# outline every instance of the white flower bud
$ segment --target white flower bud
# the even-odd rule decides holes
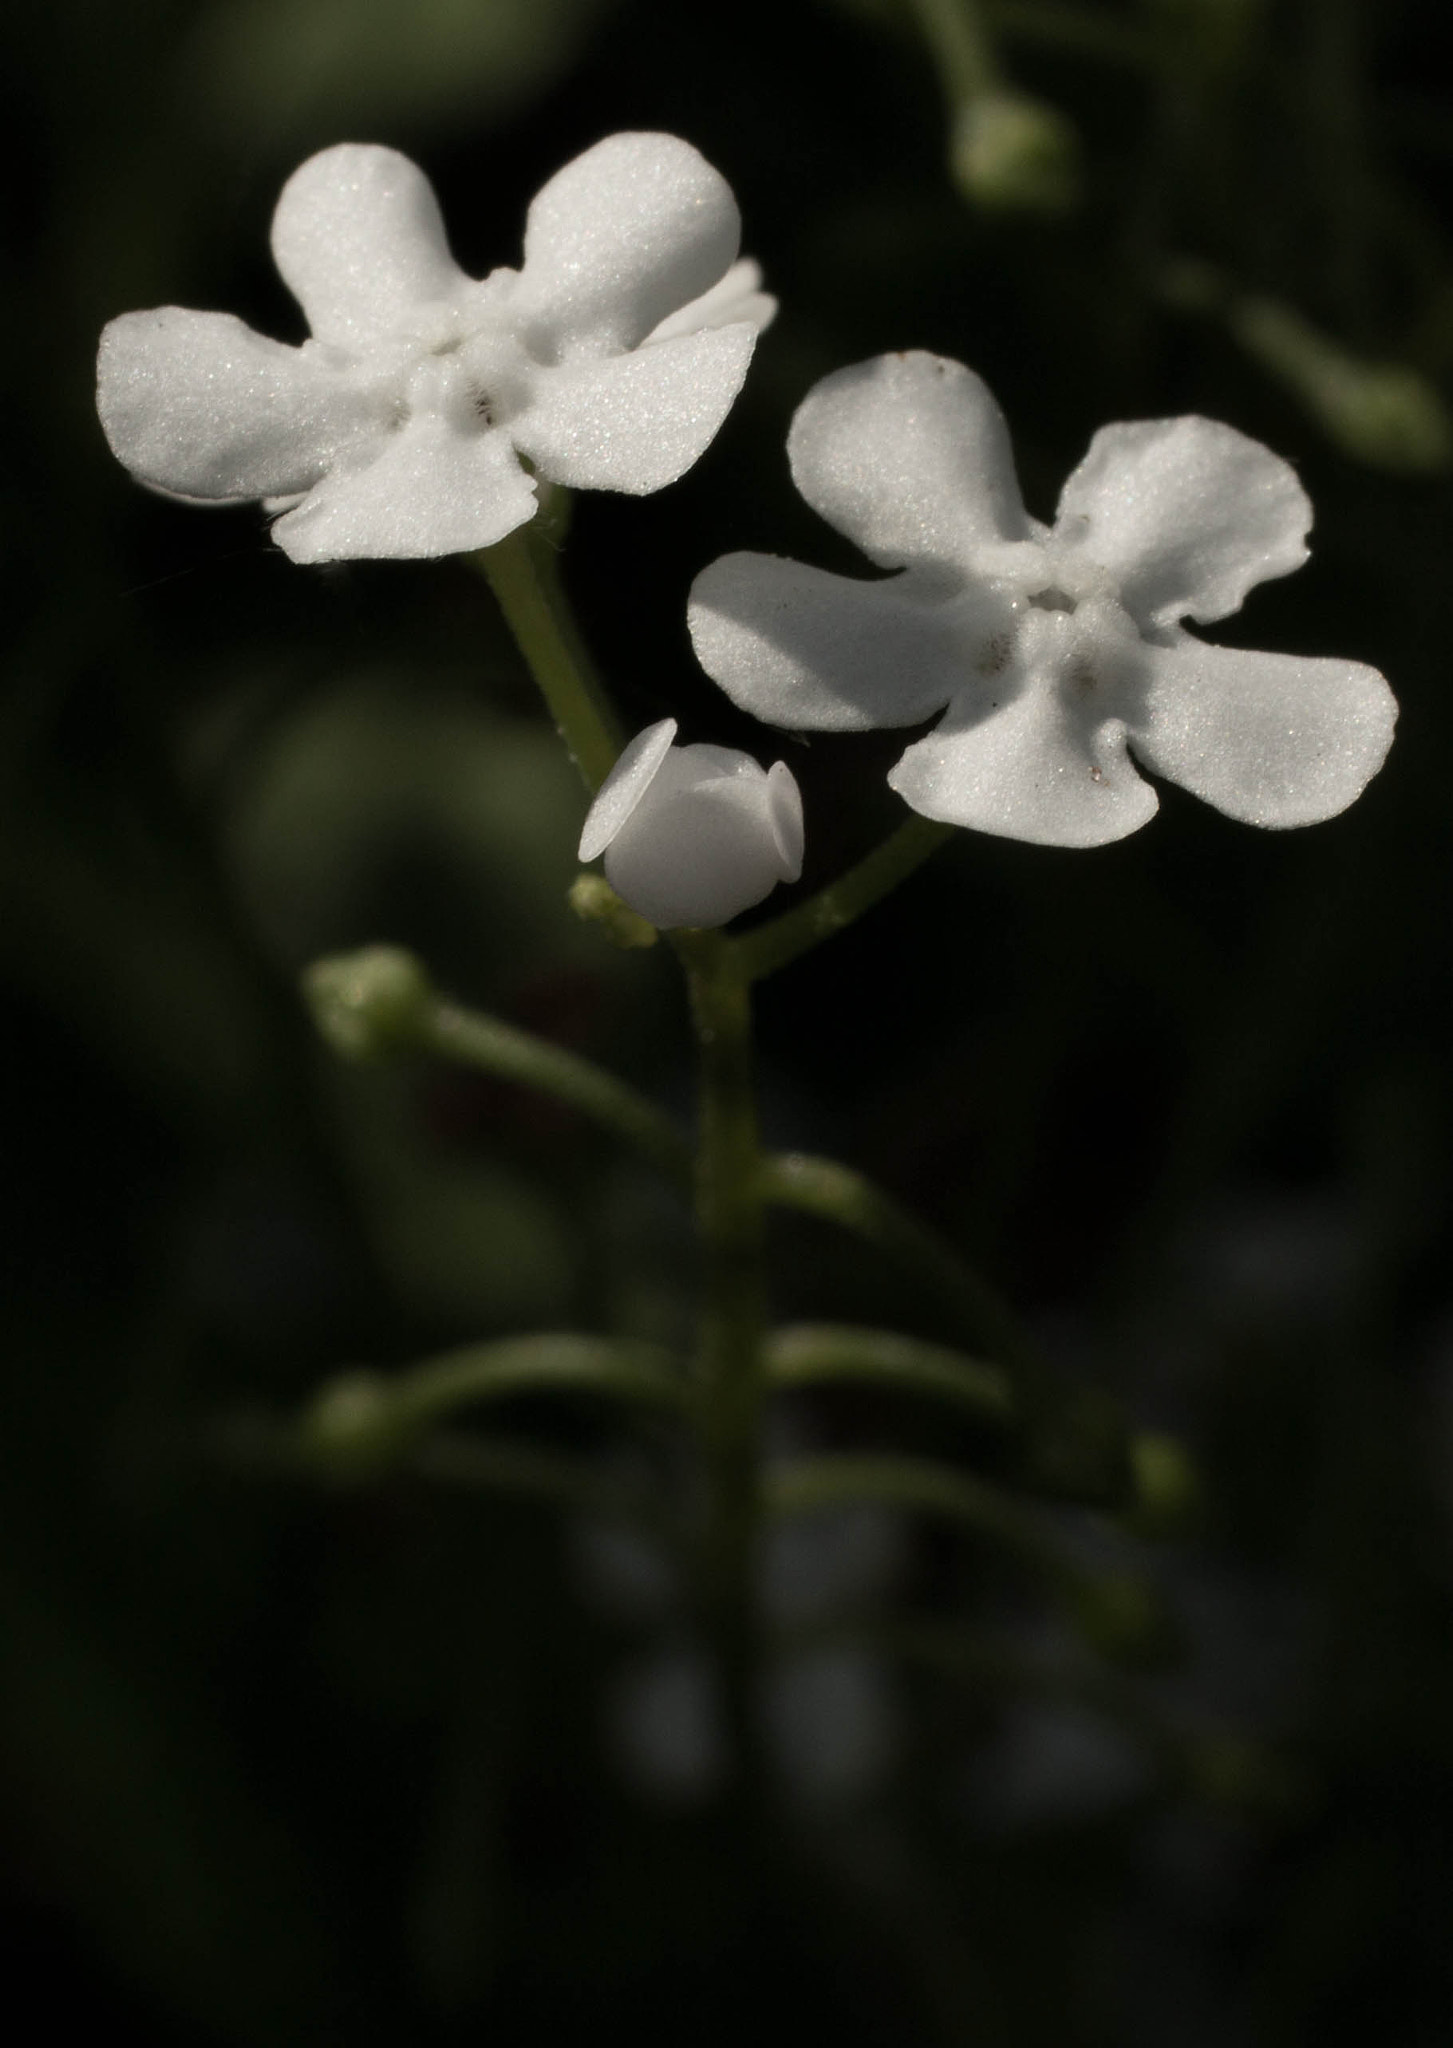
[[[604,853],[606,878],[627,904],[659,928],[716,927],[763,900],[780,881],[796,881],[802,869],[803,824],[800,794],[790,770],[779,760],[768,772],[742,751],[707,744],[673,745],[677,722],[668,718],[640,732],[625,749],[587,815],[578,851],[584,862]]]

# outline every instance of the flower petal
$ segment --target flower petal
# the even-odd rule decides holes
[[[293,561],[312,562],[357,558],[423,558],[488,547],[531,518],[537,508],[533,487],[502,432],[460,433],[435,414],[420,414],[390,437],[376,458],[364,466],[343,466],[329,474],[296,509],[283,516],[273,528],[274,537]]]
[[[646,338],[650,343],[748,320],[759,333],[771,323],[778,309],[778,299],[762,290],[762,268],[754,259],[742,258],[732,265],[716,285],[663,320]]]
[[[305,312],[314,337],[351,349],[396,332],[415,307],[452,298],[471,283],[452,261],[434,189],[421,169],[401,153],[378,145],[340,144],[308,158],[283,188],[272,222],[272,249],[278,269]]]
[[[831,374],[814,387],[793,418],[787,446],[794,480],[808,502],[880,566],[937,565],[972,571],[976,554],[1003,541],[1027,540],[1031,534],[1016,480],[1007,426],[988,388],[972,371],[948,359],[916,351],[885,355]]]
[[[785,762],[778,759],[767,772],[767,790],[769,821],[784,880],[794,882],[800,879],[805,848],[805,827],[801,794],[795,778]]]
[[[1121,580],[1121,602],[1141,626],[1162,627],[1186,616],[1208,622],[1235,612],[1255,583],[1292,572],[1308,558],[1305,537],[1312,521],[1312,510],[1291,466],[1260,444],[1223,423],[1189,416],[1174,419],[1113,424],[1097,432],[1082,463],[1070,477],[1060,499],[1054,539],[1079,549]]]
[[[663,719],[642,730],[625,746],[596,795],[584,821],[577,856],[582,862],[592,861],[605,851],[641,800],[671,748],[678,725],[674,718]]]
[[[840,577],[788,559],[743,552],[721,558],[696,577],[691,593],[687,619],[698,661],[735,703],[765,722],[792,729],[857,731],[917,723],[945,705],[961,687],[971,667],[970,643],[945,604],[919,592],[909,576],[876,582]]]
[[[261,337],[232,315],[165,307],[120,316],[102,334],[98,360],[97,408],[109,443],[122,463],[144,481],[188,499],[238,501],[308,489],[344,448],[370,435],[368,402],[319,356]]]
[[[1384,678],[1372,668],[1352,662],[1214,647],[1183,634],[1172,647],[1146,650],[1148,687],[1143,716],[1131,723],[1130,741],[1138,759],[1153,772],[1175,781],[1237,820],[1269,827],[1295,827],[1331,818],[1352,803],[1381,766],[1391,742],[1398,706]]]
[[[634,347],[663,320],[719,282],[738,253],[740,218],[728,185],[691,145],[671,135],[627,132],[607,137],[560,170],[535,196],[528,213],[517,309],[563,354],[598,353]]]
[[[1145,824],[1159,807],[1155,792],[1135,771],[1127,755],[1123,723],[1113,719],[1090,725],[1046,675],[1031,676],[1018,693],[987,711],[972,699],[962,699],[932,733],[910,746],[887,777],[890,785],[921,815],[988,833],[1045,845],[1083,848],[1119,840]]]
[[[756,329],[746,322],[644,345],[631,353],[569,361],[536,374],[530,406],[508,423],[512,440],[549,480],[573,487],[646,494],[671,484],[700,457],[719,429],[743,381],[755,345]]]

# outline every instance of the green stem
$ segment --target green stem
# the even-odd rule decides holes
[[[992,37],[977,0],[909,0],[937,67],[950,103],[957,106],[997,90],[1003,82],[995,54]]]
[[[691,1181],[691,1155],[686,1141],[669,1118],[625,1083],[579,1056],[492,1017],[440,999],[423,1011],[416,1030],[418,1046],[439,1056],[530,1087],[569,1104],[644,1154],[666,1175],[684,1186]]]
[[[766,1158],[761,1166],[761,1188],[764,1201],[819,1216],[866,1240],[929,1287],[977,1343],[1018,1374],[1036,1379],[1044,1371],[1039,1356],[1013,1312],[992,1287],[968,1266],[950,1243],[858,1172],[838,1162],[791,1152]]]
[[[537,519],[473,557],[486,576],[508,624],[581,775],[592,792],[602,785],[621,749],[622,739],[616,718],[577,631],[560,581],[557,553]]]
[[[463,1347],[416,1366],[389,1383],[389,1398],[398,1417],[411,1427],[422,1427],[468,1403],[551,1389],[596,1391],[628,1400],[671,1406],[680,1404],[686,1388],[671,1371],[670,1354],[655,1345],[564,1333],[550,1333]]]
[[[955,833],[955,827],[914,815],[851,869],[796,908],[760,926],[735,942],[740,971],[748,980],[757,981],[771,975],[847,926],[891,891]]]
[[[760,1157],[752,1073],[750,989],[730,945],[711,934],[694,934],[675,941],[687,973],[700,1070],[700,1114],[696,1190],[698,1228],[706,1265],[698,1361],[700,1410],[709,1479],[703,1591],[717,1630],[727,1725],[748,1787],[754,1779],[758,1743],[753,1705],[758,1662],[756,1594],[760,1490],[760,1417],[765,1388],[763,1353],[765,1298]]]
[[[680,1539],[668,1517],[641,1489],[602,1478],[598,1462],[532,1444],[440,1430],[401,1447],[385,1461],[388,1469],[481,1491],[500,1491],[543,1500],[585,1513],[626,1520],[653,1532]],[[315,1483],[320,1479],[355,1483],[376,1478],[383,1464],[376,1445],[356,1459],[331,1452],[320,1460],[318,1431],[248,1413],[224,1417],[208,1430],[202,1447],[230,1467],[282,1479]]]
[[[861,1381],[892,1390],[925,1395],[967,1409],[981,1418],[1001,1424],[1014,1420],[1014,1403],[1008,1379],[999,1368],[948,1349],[887,1332],[846,1326],[804,1324],[779,1328],[768,1336],[765,1354],[768,1381],[777,1390],[844,1381]]]
[[[968,1338],[1012,1374],[1023,1433],[1024,1481],[1036,1491],[1100,1506],[1124,1506],[1135,1497],[1127,1428],[1118,1404],[1095,1390],[1069,1383],[1050,1367],[1010,1306],[941,1236],[859,1173],[837,1162],[793,1153],[766,1158],[760,1171],[763,1200],[818,1216],[864,1239],[925,1286],[958,1322]]]
[[[655,1346],[567,1333],[548,1333],[463,1347],[393,1375],[367,1371],[347,1373],[324,1386],[305,1414],[300,1441],[332,1471],[361,1476],[388,1466],[438,1422],[469,1406],[541,1391],[587,1391],[630,1402],[679,1408],[688,1395],[684,1382],[672,1372],[669,1354]]]
[[[1168,1627],[1163,1607],[1152,1586],[1139,1576],[1090,1569],[1067,1547],[1055,1522],[1026,1508],[1003,1489],[958,1469],[906,1456],[827,1453],[780,1466],[766,1476],[764,1491],[765,1510],[774,1518],[786,1518],[869,1501],[931,1516],[983,1536],[1030,1568],[1058,1594],[1083,1637],[1100,1652],[1120,1660],[1141,1662],[1160,1658],[1166,1649]]]
[[[1072,6],[1055,4],[1055,0],[998,0],[989,12],[995,28],[1006,38],[1016,37],[1052,50],[1145,71],[1152,69],[1158,57],[1152,39],[1137,29],[1102,15],[1089,16]]]

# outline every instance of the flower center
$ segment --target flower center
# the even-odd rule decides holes
[[[473,435],[499,426],[527,406],[532,394],[532,367],[515,337],[493,315],[472,332],[450,307],[428,307],[415,314],[412,331],[403,343],[403,354],[387,380],[393,391],[386,422],[396,430],[421,417],[435,417],[460,434]]]

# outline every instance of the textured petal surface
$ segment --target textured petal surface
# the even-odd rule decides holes
[[[322,360],[261,336],[231,315],[167,307],[121,316],[103,331],[98,360],[97,408],[109,443],[123,464],[144,480],[183,497],[210,500],[241,500],[297,491],[314,484],[341,449],[373,433],[367,402]]]
[[[1129,736],[1137,757],[1152,771],[1178,783],[1238,820],[1268,827],[1296,827],[1332,817],[1352,803],[1381,766],[1391,742],[1398,707],[1380,673],[1358,663],[1210,647],[1185,634],[1172,648],[1147,650],[1149,685],[1143,719],[1133,722]]]
[[[407,157],[379,145],[339,144],[306,160],[284,186],[272,223],[272,250],[280,273],[300,303],[316,339],[355,349],[406,326],[411,309],[456,296],[470,282],[451,259],[435,194],[425,174]]]
[[[841,577],[786,559],[747,552],[719,558],[694,580],[687,621],[699,662],[736,704],[766,722],[791,729],[855,731],[917,723],[945,705],[962,686],[970,661],[969,644],[946,604],[916,592],[899,577],[876,583]]]
[[[532,517],[537,507],[533,488],[503,433],[461,434],[434,415],[421,415],[390,437],[378,457],[364,467],[336,469],[273,528],[274,537],[295,562],[320,562],[337,559],[432,557],[489,546]]]
[[[548,479],[573,487],[647,494],[674,481],[699,458],[718,431],[744,379],[756,340],[756,328],[743,323],[642,346],[629,354],[569,361],[537,375],[532,403],[508,425],[513,440]]]
[[[584,862],[592,861],[605,851],[642,798],[672,746],[677,728],[676,720],[668,717],[642,730],[626,745],[595,797],[584,821],[577,857]]]
[[[740,233],[739,213],[726,181],[687,143],[671,135],[627,132],[610,136],[564,167],[537,193],[528,213],[518,306],[560,353],[599,352],[633,347],[662,321],[719,282],[736,258]]]
[[[996,701],[960,699],[935,731],[909,748],[889,775],[889,784],[922,815],[989,833],[1046,845],[1089,847],[1121,839],[1147,822],[1159,806],[1154,792],[1135,771],[1127,754],[1123,722],[1103,715],[1066,677],[1062,663],[1038,664]]]
[[[742,258],[732,265],[716,285],[663,320],[646,339],[653,342],[745,321],[760,332],[770,324],[778,309],[777,298],[762,290],[762,270],[754,259]]]
[[[1031,531],[1020,497],[1006,423],[986,385],[963,365],[922,351],[881,356],[832,374],[816,385],[794,416],[787,445],[795,483],[808,502],[882,567],[928,564],[971,570],[976,554],[1001,542],[1029,539]]]
[[[1054,539],[1082,550],[1119,579],[1121,603],[1141,625],[1160,626],[1188,616],[1207,622],[1235,612],[1255,583],[1293,571],[1305,561],[1312,509],[1291,467],[1259,443],[1221,423],[1189,415],[1176,419],[1113,424],[1100,430],[1061,495]]]

